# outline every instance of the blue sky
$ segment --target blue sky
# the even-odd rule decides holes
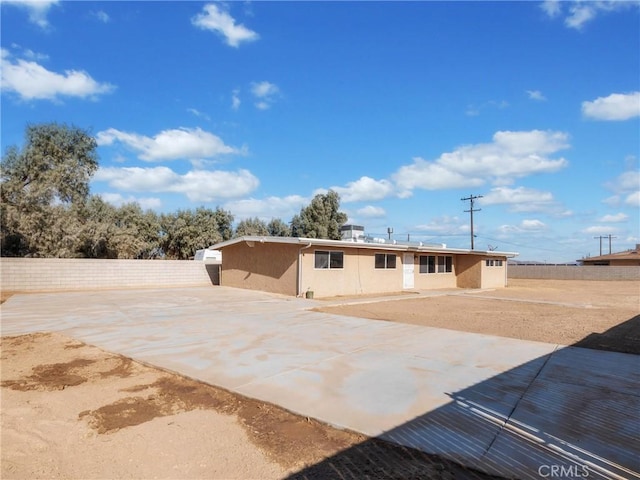
[[[520,252],[519,260],[562,262],[599,254],[599,237],[612,235],[613,252],[640,244],[640,3],[634,1],[598,2],[112,2],[2,1],[2,150],[22,143],[26,124],[55,121],[89,128],[99,143],[100,166],[90,188],[115,206],[131,200],[159,212],[221,206],[240,220],[249,217],[289,219],[315,195],[331,188],[339,192],[350,223],[362,224],[368,234],[385,237],[392,226],[395,238],[439,242],[462,248],[470,247],[469,203],[460,199],[476,194],[475,248]],[[601,243],[608,254],[608,238]]]

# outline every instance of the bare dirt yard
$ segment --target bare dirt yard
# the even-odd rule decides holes
[[[276,406],[246,398],[227,391],[147,366],[58,334],[42,333],[1,338],[1,479],[331,479],[487,479],[494,478],[426,454],[334,428],[311,419],[295,415]]]
[[[187,479],[485,479],[493,478],[429,455],[332,427],[267,404],[132,361],[58,334],[45,333],[1,338],[1,439],[1,479],[121,479],[156,478]],[[332,313],[403,322],[510,337],[640,354],[640,282],[606,282],[511,280],[509,288],[490,291],[465,292],[427,297],[407,293],[391,301],[377,302],[322,308]]]
[[[510,279],[508,288],[494,290],[447,292],[438,296],[400,295],[389,301],[365,303],[319,308],[323,312],[406,323],[536,341],[629,353],[640,354],[640,281],[594,281]]]

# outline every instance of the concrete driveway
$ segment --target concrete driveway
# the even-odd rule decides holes
[[[224,287],[126,290],[17,295],[2,305],[2,336],[53,330],[120,354],[252,397],[282,406],[294,412],[338,426],[435,453],[489,473],[518,478],[640,478],[640,356],[599,351],[404,324],[331,315],[307,310],[320,302]]]

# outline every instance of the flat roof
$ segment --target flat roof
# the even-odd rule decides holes
[[[506,257],[511,258],[517,256],[518,252],[509,252],[485,250],[477,250],[440,247],[429,244],[416,243],[416,244],[361,242],[312,238],[296,237],[260,236],[243,236],[232,239],[210,246],[211,249],[222,249],[229,246],[244,242],[251,243],[271,243],[290,244],[304,246],[319,246],[339,248],[350,248],[398,251],[402,252],[467,254]]]

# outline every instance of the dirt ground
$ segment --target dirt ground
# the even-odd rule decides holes
[[[276,406],[250,399],[176,375],[147,366],[58,334],[43,333],[1,338],[1,479],[318,479],[340,478],[351,479],[485,479],[493,478],[414,450],[399,447],[351,432],[336,429],[311,419],[295,415]]]
[[[45,333],[1,338],[1,436],[0,479],[170,478],[175,479],[474,479],[485,480],[493,477],[466,469],[436,457],[338,429],[267,404],[144,365],[58,334]],[[393,300],[338,307],[323,307],[328,312],[541,341],[640,354],[640,282],[604,282],[511,280],[507,289],[426,297],[402,295]]]
[[[510,279],[508,288],[482,291],[464,291],[426,297],[401,295],[390,301],[327,307],[317,309],[330,313],[406,323],[536,341],[629,353],[640,354],[640,281],[595,281]]]

